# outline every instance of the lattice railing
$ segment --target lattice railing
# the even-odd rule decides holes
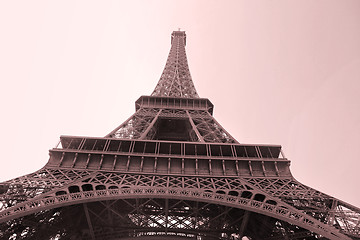
[[[176,198],[181,198],[194,200],[198,200],[226,205],[234,207],[238,207],[278,218],[298,225],[326,236],[331,236],[332,239],[350,239],[341,234],[334,229],[330,230],[327,226],[307,215],[296,210],[287,208],[285,205],[281,204],[275,205],[266,203],[251,199],[240,197],[188,189],[162,188],[126,188],[124,189],[111,189],[72,193],[60,196],[49,196],[45,198],[24,202],[13,208],[0,212],[0,221],[5,221],[9,219],[13,216],[20,216],[50,208],[89,201],[111,199],[119,198],[129,196],[138,198],[141,197],[164,197],[168,198],[172,196]]]

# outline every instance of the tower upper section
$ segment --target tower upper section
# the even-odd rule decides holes
[[[199,98],[190,75],[185,49],[186,41],[186,35],[184,31],[174,31],[171,35],[171,49],[164,69],[160,79],[151,96],[142,96],[135,102],[136,110],[135,114],[122,124],[107,135],[105,137],[128,139],[153,140],[189,142],[233,143],[238,143],[212,116],[213,108],[213,104],[207,99]]]
[[[153,92],[151,96],[171,97],[190,98],[197,98],[199,97],[197,93],[191,77],[188,65],[185,48],[186,42],[186,35],[184,31],[174,31],[171,36],[171,47],[170,52],[168,56],[166,64],[160,79]]]

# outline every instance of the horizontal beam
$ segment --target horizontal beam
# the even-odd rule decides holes
[[[75,136],[60,136],[60,145],[53,149],[82,150],[102,152],[121,152],[165,154],[178,155],[209,156],[230,157],[263,158],[284,158],[281,152],[281,145],[244,144],[230,143],[209,143],[174,141],[146,140],[130,139],[103,138],[99,138]]]
[[[288,160],[274,159],[246,158],[233,157],[203,156],[154,154],[130,153],[123,152],[113,153],[108,153],[73,150],[51,150],[49,160],[45,167],[52,168],[87,170],[96,170],[120,172],[159,174],[173,174],[211,176],[220,176],[265,177],[291,177]]]
[[[147,96],[141,96],[135,103],[136,107],[136,111],[141,108],[158,108],[177,109],[181,108],[183,110],[204,110],[208,111],[212,116],[213,112],[213,105],[208,98],[183,98],[169,97]]]

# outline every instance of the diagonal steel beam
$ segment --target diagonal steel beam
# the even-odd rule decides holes
[[[157,121],[158,120],[158,116],[161,114],[162,110],[163,109],[160,109],[153,120],[152,121],[151,123],[147,128],[141,135],[139,139],[141,140],[144,139],[149,132],[153,127]]]
[[[190,125],[191,123],[192,128],[196,134],[198,138],[200,141],[201,142],[205,142],[202,136],[199,132],[197,128],[192,119],[191,115],[190,115],[188,110],[186,110],[186,113],[189,119]]]

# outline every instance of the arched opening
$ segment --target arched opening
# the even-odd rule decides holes
[[[118,189],[118,186],[109,186],[108,189]]]
[[[80,192],[80,190],[79,186],[71,186],[68,188],[70,194],[71,193],[75,193]]]
[[[266,203],[273,205],[277,205],[277,202],[273,200],[267,200]]]
[[[229,191],[229,193],[228,194],[232,196],[237,196],[240,194],[236,191]]]
[[[65,191],[59,191],[55,193],[56,196],[65,195],[68,193]]]
[[[82,186],[82,190],[85,191],[93,191],[93,186],[90,184],[85,184],[83,185]]]
[[[219,190],[215,192],[218,194],[225,194],[225,191]]]
[[[106,186],[104,185],[98,185],[94,188],[97,190],[105,190],[106,188]]]
[[[265,197],[263,194],[257,194],[254,196],[254,200],[262,202],[264,201]]]
[[[134,233],[141,239],[147,240],[166,239],[176,239],[181,237],[185,240],[187,236],[192,239],[201,239],[204,237],[211,239],[218,239],[223,236],[233,240],[252,239],[265,239],[274,234],[279,239],[283,239],[282,232],[276,230],[288,228],[293,232],[303,232],[304,230],[293,225],[269,216],[263,215],[260,213],[228,206],[220,204],[212,203],[198,199],[193,201],[173,198],[167,200],[160,198],[136,198],[115,199],[109,200],[109,207],[115,211],[109,211],[109,218],[118,218],[119,214],[116,210],[121,209],[121,213],[124,217],[122,223],[136,227],[128,230],[128,235],[123,239],[130,239]],[[83,219],[86,218],[83,207],[80,203],[78,209],[67,205],[61,209],[77,217],[81,215]],[[252,212],[248,216],[248,230],[245,229],[241,236],[239,233],[239,224],[238,219],[243,219],[247,211]],[[102,201],[95,201],[87,205],[90,211],[96,211],[102,208],[103,204]],[[101,223],[95,223],[94,226],[101,230],[99,237],[104,233],[104,239],[109,236],[107,228]],[[172,228],[166,233],[157,226],[163,224],[166,219],[172,224]],[[120,226],[116,227],[109,229],[115,234],[125,230]],[[264,230],[259,222],[263,221],[265,219],[269,227]],[[70,228],[77,227],[72,225],[74,223],[63,222],[61,226],[66,226]],[[255,199],[261,199],[263,195],[258,193],[251,196]],[[243,196],[250,197],[252,192],[244,191]],[[276,202],[265,198],[263,202],[272,203]],[[202,224],[203,228],[200,233],[198,227]],[[219,222],[219,216],[226,216],[226,218],[222,218]],[[84,232],[83,239],[89,236]],[[138,221],[146,218],[149,221]],[[141,211],[139,212],[135,211],[138,207]],[[229,214],[223,215],[226,210]],[[77,186],[71,186],[75,190]],[[78,214],[73,212],[78,210]],[[204,222],[209,223],[204,226]],[[94,190],[98,187],[93,186]],[[236,194],[234,190],[232,194]],[[247,238],[242,237],[247,236]]]

